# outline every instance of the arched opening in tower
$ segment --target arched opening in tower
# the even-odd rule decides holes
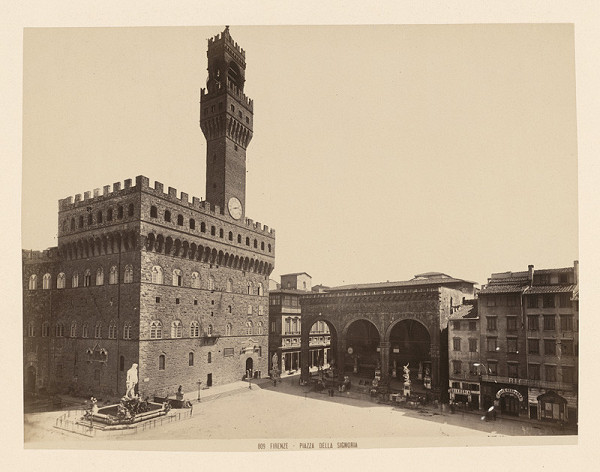
[[[375,372],[381,365],[380,360],[381,358],[379,350],[380,338],[379,332],[373,323],[367,320],[361,319],[353,322],[348,328],[346,336],[346,347],[344,363],[344,372],[350,372],[371,378],[374,376]]]
[[[242,92],[243,87],[243,83],[242,83],[240,71],[238,66],[235,62],[231,61],[228,68],[228,81],[232,83]]]

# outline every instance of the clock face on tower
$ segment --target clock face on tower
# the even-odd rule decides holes
[[[232,217],[233,218],[237,220],[241,218],[242,214],[242,205],[239,199],[235,197],[231,197],[228,202],[228,208],[229,212]]]

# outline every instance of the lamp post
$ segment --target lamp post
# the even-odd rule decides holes
[[[196,383],[198,383],[198,402],[201,402],[201,387],[202,381],[200,380]]]

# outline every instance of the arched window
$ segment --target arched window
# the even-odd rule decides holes
[[[132,203],[130,203],[128,207],[128,216],[132,217],[133,215],[134,217],[134,204]]]
[[[49,337],[50,335],[50,327],[48,322],[44,322],[42,325],[42,337]]]
[[[35,326],[33,322],[30,322],[28,325],[28,336],[31,337],[35,337]]]
[[[265,246],[264,242],[261,242],[261,250],[264,251],[265,247]]]
[[[177,225],[182,226],[183,226],[184,220],[183,215],[179,214],[177,218]]]
[[[109,325],[109,329],[108,338],[111,339],[116,339],[117,337],[117,325],[112,319]]]
[[[93,223],[93,216],[91,212],[88,215],[87,222],[88,226],[92,225]]]
[[[251,282],[247,282],[247,294],[252,294],[252,287]]]
[[[232,328],[232,327],[231,323],[227,323],[226,328],[225,335],[227,336],[231,336]]]
[[[161,267],[159,266],[154,266],[152,270],[152,283],[157,284],[163,284],[163,271]]]
[[[297,320],[295,317],[292,321],[292,333],[297,333]]]
[[[116,266],[111,266],[109,273],[109,284],[117,284],[118,282],[118,271]]]
[[[285,327],[284,334],[291,334],[291,318],[286,318],[285,321]]]
[[[246,245],[249,246],[250,246],[250,238],[248,237],[246,237]]]
[[[264,309],[263,305],[259,305],[258,310],[258,315],[260,316],[264,315]]]
[[[196,288],[196,289],[200,288],[200,277],[198,272],[192,272],[191,277],[191,284],[192,288]]]
[[[133,281],[133,266],[131,265],[126,265],[124,273],[124,283],[132,283]]]
[[[242,237],[239,233],[237,236],[237,241],[240,245],[242,242]]]
[[[259,321],[257,324],[257,335],[263,335],[263,323]]]
[[[197,321],[192,321],[190,325],[190,337],[199,337],[199,322]]]
[[[252,305],[248,305],[247,315],[248,313],[248,315],[252,315],[253,309]]]
[[[193,366],[194,364],[194,354],[193,352],[189,352],[188,360],[188,364],[189,366]]]
[[[84,323],[82,329],[82,337],[84,338],[88,338],[89,336],[89,328],[87,323]]]
[[[32,274],[29,279],[29,290],[33,290],[37,289],[37,276],[36,274]]]
[[[253,325],[252,321],[248,320],[246,323],[246,334],[248,335],[252,335],[253,333]]]
[[[208,352],[207,357],[207,363],[209,363],[209,365],[212,361],[212,353],[210,352]]]
[[[150,209],[150,217],[155,218],[157,217],[157,207],[153,205],[152,205]]]
[[[124,211],[123,206],[119,205],[117,211],[117,217],[118,219],[122,219],[124,214]]]
[[[80,215],[79,218],[78,226],[79,228],[83,228],[84,224],[84,219],[83,215]]]
[[[79,285],[79,277],[78,272],[74,272],[72,276],[72,288],[77,288]]]
[[[228,307],[228,313],[232,313],[232,307],[230,304]]]
[[[224,237],[224,232],[222,228],[220,229],[219,230],[219,237],[222,238]]]
[[[43,277],[43,289],[46,290],[51,288],[51,276],[49,273],[45,273]]]
[[[89,287],[91,284],[91,271],[88,269],[86,269],[84,273],[84,287]]]
[[[268,252],[271,253],[271,248],[272,250],[271,245],[271,244],[268,244]]]
[[[171,338],[182,338],[182,325],[181,321],[177,320],[176,320],[172,322],[171,327]]]
[[[164,354],[160,354],[162,355],[159,355],[158,369],[161,370],[165,370],[166,364],[166,357]]]
[[[131,323],[127,322],[123,324],[123,339],[131,339]]]
[[[213,326],[209,324],[207,328],[207,334],[208,336],[212,336],[213,332]]]
[[[254,248],[258,248],[258,243],[256,239],[255,240],[254,238],[253,243]]]
[[[233,283],[232,279],[228,279],[226,285],[226,291],[228,292],[232,292],[233,288]]]
[[[96,285],[99,286],[103,285],[104,281],[104,276],[103,269],[104,268],[100,267],[97,269],[96,276]]]
[[[61,323],[57,323],[55,328],[54,335],[58,338],[62,338],[65,334],[65,328],[63,324]]]
[[[110,207],[107,211],[107,221],[112,221],[113,217],[113,209],[111,208]]]
[[[213,277],[211,275],[208,280],[208,289],[212,291],[215,290],[215,281]]]
[[[257,290],[257,295],[261,296],[265,293],[263,293],[263,288],[262,283],[258,283]]]
[[[233,241],[233,233],[230,231],[228,234],[228,239],[229,241]]]
[[[96,338],[101,338],[102,336],[102,326],[100,322],[99,322],[95,325],[94,336]]]
[[[182,286],[182,271],[179,269],[174,269],[173,272],[172,285],[175,286]]]
[[[213,226],[211,226],[211,235],[214,236],[216,235],[216,228],[213,224]]]
[[[75,322],[74,321],[71,325],[70,330],[70,337],[76,337],[77,333],[77,326]]]
[[[150,338],[153,339],[161,339],[162,337],[162,324],[160,321],[156,320],[151,322],[150,327]]]
[[[164,216],[164,220],[167,222],[170,222],[171,220],[171,214],[169,210],[165,210]]]
[[[58,274],[57,279],[57,289],[64,289],[65,287],[65,274],[62,272]]]
[[[97,214],[97,223],[102,223],[103,221],[103,216],[102,211],[98,211]]]
[[[201,231],[202,233],[206,232],[206,224],[203,222],[201,222]]]
[[[191,218],[190,217],[189,224],[189,228],[193,230],[195,229],[195,220]]]
[[[76,219],[72,218],[71,219],[70,227],[72,231],[75,230],[75,220]]]

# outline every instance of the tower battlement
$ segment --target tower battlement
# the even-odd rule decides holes
[[[221,42],[227,45],[240,55],[245,60],[245,53],[244,49],[239,46],[237,42],[234,41],[229,32],[229,28],[228,25],[223,32],[218,34],[213,37],[208,39],[208,44],[209,48],[214,46]]]
[[[239,88],[236,84],[228,80],[228,89],[229,93],[234,95],[250,112],[253,112],[253,100],[247,97]],[[208,92],[205,88],[201,88],[201,101],[206,98],[211,98],[225,92],[225,89],[214,92]]]
[[[121,182],[116,182],[111,186],[107,185],[102,188],[102,193],[98,187],[92,191],[87,191],[82,194],[78,194],[59,200],[59,211],[66,211],[90,205],[96,203],[104,202],[108,199],[125,195],[135,192],[143,192],[191,209],[213,216],[229,218],[224,209],[201,198],[192,196],[190,201],[189,193],[179,192],[176,188],[168,187],[166,192],[163,182],[155,181],[153,186],[150,185],[150,179],[141,175],[135,178],[135,185],[132,185],[132,179],[126,179],[121,187]],[[256,232],[261,232],[271,237],[275,238],[275,230],[245,217],[244,225]]]

